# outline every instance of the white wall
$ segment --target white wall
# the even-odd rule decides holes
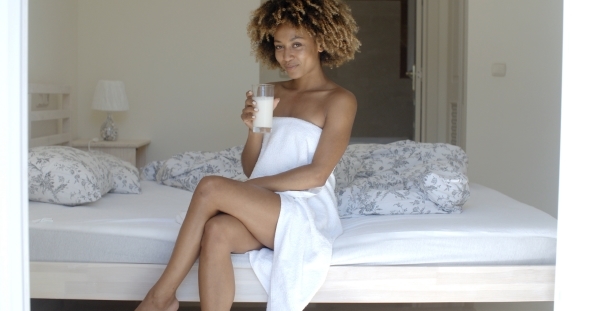
[[[150,138],[152,142],[147,150],[147,160],[163,159],[180,152],[191,150],[217,150],[244,143],[246,136],[246,129],[240,118],[246,91],[259,80],[259,66],[250,52],[250,43],[246,33],[246,27],[251,12],[260,4],[260,0],[214,0],[204,1],[182,0],[169,1],[151,0],[78,0],[78,96],[79,137],[84,138],[97,137],[100,126],[106,117],[106,113],[91,110],[91,102],[97,81],[101,79],[121,80],[125,83],[130,106],[130,111],[114,113],[114,118],[119,130],[119,138]]]
[[[74,111],[70,124],[72,133],[75,137],[78,125],[76,110],[77,95],[75,91],[77,86],[77,14],[78,0],[29,0],[29,46],[28,67],[29,83],[35,83],[65,85],[71,86],[73,91],[70,97]]]
[[[466,150],[470,160],[469,171],[470,180],[491,187],[519,200],[543,210],[553,216],[557,215],[558,175],[559,157],[562,24],[563,1],[557,0],[469,0],[468,13],[466,96],[467,113],[466,136]],[[492,63],[506,63],[507,72],[505,77],[492,77],[491,72]]]
[[[498,190],[518,200],[543,210],[553,216],[557,215],[560,131],[562,19],[563,1],[557,0],[468,0],[466,91],[466,150],[470,160],[469,173],[470,180]],[[479,303],[474,305],[477,311],[516,310],[548,311],[553,309],[553,302],[527,302],[521,303]],[[492,63],[506,63],[507,72],[505,77],[492,77],[491,72]]]

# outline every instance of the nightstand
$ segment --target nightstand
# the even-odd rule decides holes
[[[129,162],[139,168],[145,165],[145,153],[147,145],[152,141],[149,139],[124,139],[113,141],[106,141],[100,140],[95,142],[90,139],[78,139],[71,142],[71,146],[88,152],[89,140],[90,142],[90,150],[95,150],[107,153]]]

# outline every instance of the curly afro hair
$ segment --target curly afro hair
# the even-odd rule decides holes
[[[281,68],[275,57],[274,33],[281,24],[289,24],[307,31],[323,49],[320,55],[321,64],[332,68],[337,67],[354,58],[355,52],[359,52],[360,43],[356,36],[358,26],[353,18],[349,6],[338,0],[268,0],[253,12],[247,28],[248,35],[251,41],[253,54],[255,54],[257,60],[263,63],[271,69]]]

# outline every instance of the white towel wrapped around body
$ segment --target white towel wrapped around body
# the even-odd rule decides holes
[[[332,173],[324,186],[306,191],[292,191],[278,192],[281,199],[281,208],[274,241],[275,251],[266,248],[248,253],[252,268],[268,294],[267,310],[272,311],[303,310],[324,282],[331,262],[333,241],[343,232],[336,206],[337,202],[334,191],[335,179]],[[258,160],[250,178],[274,175],[304,165],[311,164],[322,130],[312,123],[296,118],[274,117],[272,133],[265,135]]]

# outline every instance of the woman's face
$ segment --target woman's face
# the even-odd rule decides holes
[[[275,57],[278,62],[287,73],[291,79],[295,79],[299,78],[314,70],[321,69],[319,54],[320,50],[314,39],[305,31],[287,24],[283,24],[277,28],[274,35]]]

